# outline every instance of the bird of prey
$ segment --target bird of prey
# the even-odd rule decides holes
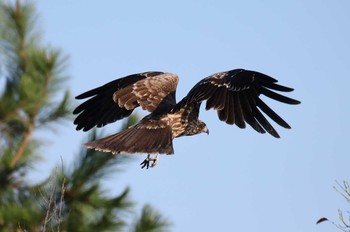
[[[239,128],[245,128],[247,123],[260,134],[266,132],[279,139],[279,135],[266,118],[267,116],[284,128],[291,128],[287,123],[265,103],[260,98],[260,94],[280,102],[290,104],[299,104],[299,101],[282,95],[276,92],[290,92],[294,89],[277,84],[277,80],[269,76],[259,72],[241,69],[235,69],[229,71],[216,73],[205,78],[198,82],[181,101],[176,102],[176,90],[179,78],[176,74],[161,72],[147,72],[130,75],[113,81],[79,95],[75,99],[87,99],[72,112],[78,115],[74,121],[77,130],[87,131],[96,126],[102,127],[108,124],[129,116],[135,108],[140,107],[150,113],[133,126],[125,130],[107,137],[86,143],[86,147],[115,154],[123,153],[128,154],[139,153],[148,154],[147,158],[141,163],[142,168],[154,167],[158,163],[159,154],[174,154],[172,139],[179,137],[195,135],[203,132],[209,134],[209,130],[204,122],[198,119],[201,102],[206,101],[206,110],[212,109],[216,110],[220,120],[232,125],[236,124]],[[152,153],[156,157],[151,157]]]

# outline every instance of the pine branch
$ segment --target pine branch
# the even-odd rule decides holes
[[[22,157],[27,146],[29,142],[29,140],[32,134],[34,126],[34,122],[31,122],[28,127],[27,132],[25,133],[23,138],[20,144],[19,145],[18,149],[13,157],[12,161],[11,162],[11,168],[14,168],[19,161]]]
[[[18,34],[19,38],[19,52],[21,63],[21,70],[26,73],[26,69],[28,65],[28,61],[27,56],[25,41],[25,33],[24,28],[22,28],[20,23],[23,19],[21,18],[26,15],[22,15],[22,11],[19,0],[16,0],[16,4],[13,18],[15,23],[16,23],[17,27]]]
[[[127,160],[128,156],[119,156],[83,149],[77,156],[77,164],[70,169],[63,169],[59,172],[53,172],[51,176],[39,184],[31,185],[24,181],[22,170],[29,167],[31,158],[35,157],[33,133],[42,126],[46,128],[61,119],[67,118],[70,113],[69,104],[70,95],[68,91],[64,91],[59,84],[63,82],[62,73],[62,59],[60,51],[43,47],[33,33],[33,28],[34,5],[29,2],[21,2],[16,0],[15,4],[6,4],[0,1],[0,58],[5,70],[7,80],[4,92],[0,97],[0,133],[5,135],[0,138],[0,228],[9,231],[42,231],[49,228],[53,231],[119,231],[127,225],[126,216],[131,210],[134,204],[129,198],[130,189],[126,187],[116,196],[109,196],[100,181],[110,173],[116,174],[115,169]],[[164,231],[168,226],[168,221],[150,207],[145,206],[140,219],[142,231]],[[125,129],[137,121],[137,116],[132,116],[123,124]],[[63,94],[63,98],[57,98],[57,93]],[[96,134],[92,134],[92,139],[96,138]]]
[[[145,205],[142,210],[142,212],[140,217],[136,222],[133,231],[136,232],[159,232],[168,231],[170,226],[171,225],[169,221],[162,217],[163,216],[149,205]]]

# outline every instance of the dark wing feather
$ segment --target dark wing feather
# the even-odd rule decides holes
[[[158,120],[146,120],[148,119],[142,121],[138,124],[123,131],[113,135],[97,140],[89,142],[83,145],[87,146],[86,147],[101,151],[107,152],[111,152],[114,154],[126,153],[127,154],[141,153],[156,154],[174,154],[172,142],[172,130],[166,121]]]
[[[82,130],[87,131],[95,126],[100,127],[129,116],[136,107],[141,106],[142,108],[151,112],[155,110],[162,101],[166,99],[163,104],[176,104],[175,93],[178,81],[178,77],[174,74],[159,72],[146,72],[144,73],[134,74],[110,82],[104,85],[81,94],[76,97],[76,99],[81,99],[90,98],[77,107],[72,113],[78,115],[73,123],[77,125],[76,130],[84,129]]]
[[[236,69],[230,71],[217,73],[205,78],[195,85],[184,99],[177,104],[175,111],[193,104],[199,104],[206,99],[206,110],[213,109],[218,111],[219,119],[229,124],[235,124],[240,128],[245,128],[247,123],[260,133],[265,133],[266,131],[275,137],[280,137],[276,131],[261,112],[263,112],[274,121],[281,126],[287,128],[291,127],[278,115],[259,98],[261,94],[278,101],[289,104],[299,104],[300,102],[294,99],[282,95],[273,91],[289,92],[294,89],[277,84],[277,80],[265,74],[253,71],[241,69]]]
[[[245,128],[245,124],[243,116],[242,107],[239,95],[234,94],[233,96],[235,104],[235,106],[233,112],[230,112],[235,114],[235,119],[236,119],[235,123],[238,127],[242,129]]]

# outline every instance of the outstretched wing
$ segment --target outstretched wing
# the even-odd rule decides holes
[[[206,110],[213,109],[217,110],[219,119],[229,124],[235,124],[240,128],[245,128],[247,123],[260,133],[267,132],[278,139],[279,135],[262,113],[263,112],[279,125],[286,128],[291,128],[288,124],[268,106],[258,97],[261,94],[278,101],[289,104],[299,104],[300,102],[282,95],[273,91],[290,92],[294,89],[276,84],[277,80],[264,74],[258,72],[241,69],[237,69],[229,71],[217,73],[205,78],[195,85],[184,99],[174,109],[187,108],[200,105],[202,101],[206,100]]]
[[[146,73],[133,74],[110,82],[104,85],[86,92],[76,97],[76,99],[81,99],[90,98],[77,107],[73,112],[73,114],[79,114],[73,123],[77,125],[76,130],[84,129],[84,131],[88,131],[95,126],[100,127],[129,116],[136,107],[140,106],[144,109],[152,113],[165,98],[166,100],[166,104],[176,104],[175,93],[178,82],[178,77],[174,74],[159,72],[144,72]]]

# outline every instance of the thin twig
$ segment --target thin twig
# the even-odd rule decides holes
[[[60,227],[62,212],[64,201],[64,194],[66,189],[65,185],[66,179],[67,178],[63,177],[61,188],[61,193],[59,206],[58,215],[57,220],[56,218],[57,224],[57,230],[58,232],[60,231]],[[63,160],[61,156],[62,174],[63,175],[64,175],[64,171]]]
[[[50,193],[51,191],[48,203],[48,205],[45,218],[43,226],[41,231],[44,232],[46,230],[46,226],[49,221],[51,220],[52,214],[51,209],[52,211],[51,207],[53,202],[53,200],[56,190],[56,185],[51,185],[50,188]]]

